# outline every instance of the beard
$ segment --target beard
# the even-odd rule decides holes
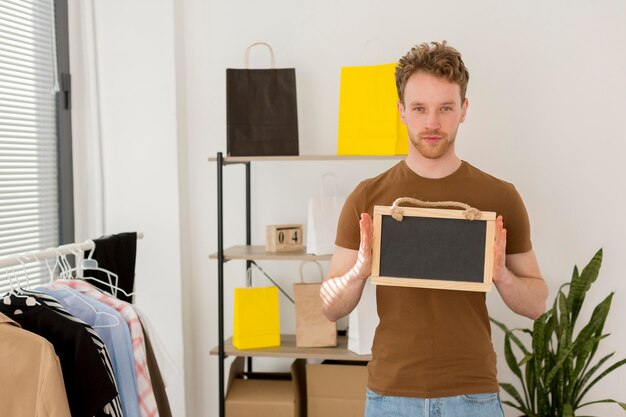
[[[448,135],[447,133],[436,131],[425,131],[418,134],[409,133],[409,137],[412,144],[419,153],[424,157],[428,159],[438,159],[445,155],[448,150],[455,140],[456,132],[452,135]],[[423,138],[429,136],[436,136],[441,138],[436,144],[429,144]]]

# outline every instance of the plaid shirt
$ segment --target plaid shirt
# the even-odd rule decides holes
[[[138,397],[142,417],[158,417],[159,415],[150,377],[147,364],[145,343],[143,330],[139,318],[130,304],[103,293],[87,282],[82,280],[56,280],[51,283],[49,287],[56,288],[65,285],[75,289],[82,293],[106,304],[113,308],[121,314],[127,322],[129,327],[132,340],[133,352],[137,379]]]

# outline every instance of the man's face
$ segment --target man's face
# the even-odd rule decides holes
[[[417,72],[410,77],[405,87],[404,94],[404,104],[399,101],[398,106],[402,121],[407,125],[410,142],[420,154],[429,159],[438,159],[452,151],[459,124],[464,121],[468,104],[467,100],[461,103],[460,85],[424,72]]]

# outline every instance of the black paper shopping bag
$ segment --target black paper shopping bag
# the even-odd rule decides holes
[[[227,69],[227,153],[231,156],[252,156],[295,155],[299,154],[295,72],[294,68],[276,69],[273,51],[269,44],[258,42],[248,46],[245,55],[245,69]],[[248,69],[248,59],[250,48],[257,45],[266,45],[271,53],[272,69]]]

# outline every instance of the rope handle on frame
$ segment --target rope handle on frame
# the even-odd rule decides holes
[[[464,203],[452,201],[432,202],[424,201],[408,197],[403,197],[395,200],[391,207],[391,216],[398,221],[403,221],[403,216],[402,209],[399,205],[405,203],[412,204],[419,207],[428,208],[458,207],[465,210],[464,214],[467,220],[476,220],[482,218],[482,212],[479,210]]]

